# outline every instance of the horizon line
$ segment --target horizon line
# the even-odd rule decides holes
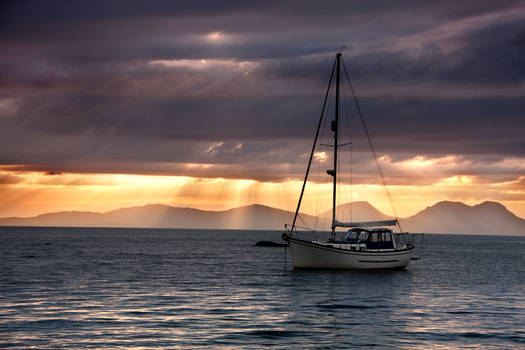
[[[178,206],[170,204],[160,203],[150,203],[146,204],[120,207],[105,211],[94,211],[70,210],[64,210],[49,212],[44,212],[31,216],[12,216],[0,217],[0,219],[9,219],[18,218],[22,219],[35,218],[44,215],[63,213],[83,213],[104,214],[123,209],[139,208],[149,206],[162,206],[179,209],[185,209],[196,210],[204,212],[212,212],[217,213],[254,206],[260,206],[283,211],[294,213],[294,210],[289,210],[258,203],[255,203],[232,207],[220,210],[204,209],[196,207],[184,206]],[[398,219],[406,219],[416,215],[428,208],[434,207],[437,204],[445,202],[462,204],[468,207],[473,207],[478,206],[484,203],[496,203],[504,207],[508,211],[520,219],[525,220],[525,219],[506,207],[505,205],[498,201],[486,200],[480,202],[476,204],[470,205],[461,201],[441,200],[431,205],[419,210],[415,214],[404,217],[397,216]],[[353,203],[367,203],[382,214],[387,216],[394,217],[396,216],[384,213],[382,210],[377,209],[375,205],[368,201],[360,200],[362,201],[354,201],[338,204],[338,207],[341,206]],[[304,212],[299,213],[315,216],[314,215]]]

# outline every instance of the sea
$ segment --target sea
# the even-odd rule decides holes
[[[93,228],[0,227],[0,348],[27,349],[119,348],[134,349],[215,349],[226,348],[259,349],[263,348],[294,349],[386,348],[407,349],[419,348],[525,349],[525,237],[466,235],[426,235],[418,237],[418,259],[402,271],[334,271],[293,269],[289,252],[284,248],[253,246],[259,240],[280,241],[280,232],[272,231]]]

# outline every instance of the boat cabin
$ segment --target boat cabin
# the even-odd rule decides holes
[[[371,230],[360,228],[351,228],[347,233],[345,238],[345,242],[352,244],[366,244],[366,249],[395,249],[394,233],[391,229],[383,228],[376,228]]]

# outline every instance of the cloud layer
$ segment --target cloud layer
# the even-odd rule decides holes
[[[7,1],[0,8],[0,164],[10,171],[155,174],[214,178],[251,179],[276,182],[301,179],[335,51],[346,44],[344,57],[390,183],[404,185],[419,183],[430,185],[454,176],[468,176],[480,183],[512,183],[523,190],[525,147],[525,3],[521,1],[472,1],[431,3],[414,1],[331,1],[321,4],[316,1],[282,2],[214,2],[185,3],[165,1],[61,2]],[[356,182],[371,183],[375,169],[366,155],[362,135],[354,134]],[[414,170],[415,159],[435,165],[423,175]],[[4,183],[17,180],[11,172],[0,179]]]

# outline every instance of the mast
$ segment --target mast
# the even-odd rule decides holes
[[[337,53],[336,58],[336,89],[335,112],[335,119],[332,123],[332,130],[334,133],[334,151],[332,176],[333,176],[333,196],[332,219],[332,223],[331,227],[332,231],[332,238],[335,238],[336,207],[337,203],[336,201],[337,185],[337,161],[338,139],[339,113],[339,96],[340,74],[340,65],[341,53]]]

